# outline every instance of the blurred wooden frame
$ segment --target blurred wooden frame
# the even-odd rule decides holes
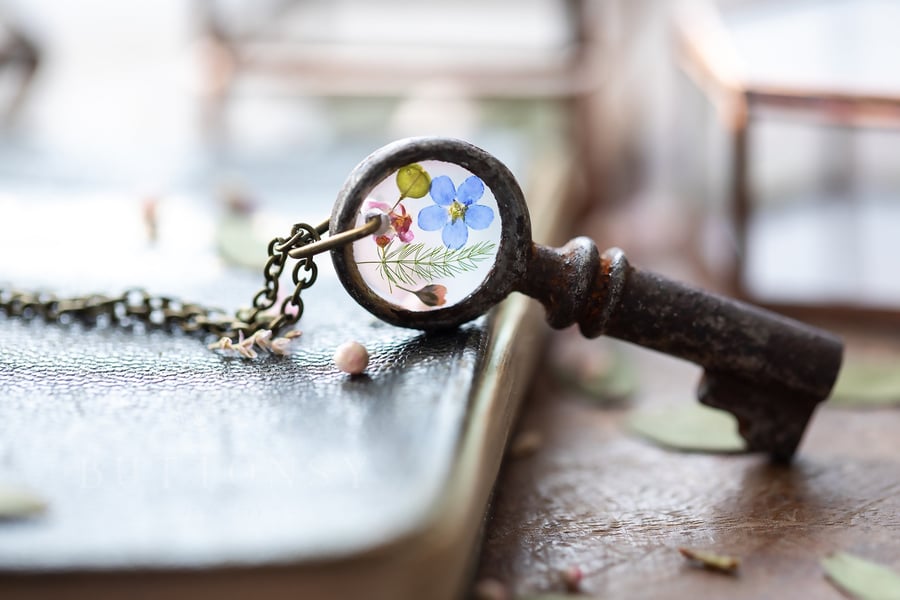
[[[5,106],[0,109],[0,119],[5,127],[13,122],[22,106],[24,105],[41,61],[41,51],[36,42],[19,27],[13,23],[4,23],[0,20],[0,26],[5,26],[6,34],[5,38],[0,45],[0,70],[9,69],[17,72],[16,88]]]
[[[848,320],[877,324],[891,323],[900,325],[900,309],[869,307],[840,302],[814,303],[777,302],[755,297],[748,290],[743,278],[748,247],[747,232],[754,202],[749,174],[752,156],[749,150],[751,126],[762,110],[771,109],[813,115],[824,124],[848,127],[900,128],[900,95],[877,95],[857,93],[849,89],[817,89],[799,86],[793,87],[748,81],[742,77],[737,57],[721,15],[711,1],[685,2],[675,21],[675,33],[680,66],[713,105],[729,139],[731,150],[731,171],[728,178],[730,212],[736,236],[737,252],[732,263],[728,282],[731,293],[776,311],[801,318]]]
[[[201,0],[199,5],[208,41],[213,43],[212,61],[206,61],[213,83],[209,88],[207,118],[211,129],[223,127],[222,114],[235,80],[243,74],[261,75],[288,81],[301,93],[337,97],[403,97],[409,94],[411,81],[432,80],[451,83],[468,97],[477,99],[550,100],[561,102],[568,107],[570,140],[581,167],[575,171],[587,179],[581,183],[585,190],[603,189],[602,182],[605,176],[604,151],[597,142],[600,118],[597,97],[604,79],[605,51],[601,34],[599,2],[595,0],[559,0],[572,30],[572,46],[553,53],[510,61],[486,48],[476,63],[445,60],[430,62],[421,58],[431,50],[447,59],[447,49],[418,48],[411,54],[409,45],[392,54],[382,45],[355,44],[351,47],[293,40],[289,51],[278,50],[266,37],[265,30],[238,36],[229,33],[216,10],[215,0]],[[274,22],[300,0],[286,0],[268,19]]]

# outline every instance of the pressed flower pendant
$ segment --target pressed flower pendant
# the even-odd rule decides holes
[[[302,259],[329,248],[338,274],[349,293],[371,313],[394,325],[429,330],[450,328],[480,316],[513,291],[537,298],[546,307],[548,323],[557,328],[578,324],[585,337],[609,335],[695,362],[706,370],[698,392],[701,402],[735,413],[749,450],[765,450],[778,460],[791,458],[816,405],[828,396],[842,361],[842,341],[829,333],[733,300],[698,290],[631,266],[621,249],[611,248],[601,254],[592,240],[577,237],[561,248],[549,248],[533,242],[525,199],[512,173],[492,155],[463,141],[443,138],[417,138],[398,141],[375,152],[356,167],[341,190],[329,222],[329,239],[290,252],[290,256]]]
[[[482,284],[491,271],[500,242],[501,226],[496,199],[482,179],[459,165],[441,161],[428,160],[403,166],[380,182],[371,190],[357,213],[356,226],[362,226],[375,215],[381,219],[382,227],[369,237],[353,243],[353,261],[366,285],[381,298],[401,309],[423,311],[455,304],[467,297]]]
[[[211,347],[252,357],[260,350],[284,355],[295,335],[276,336],[300,318],[307,295],[300,295],[317,281],[316,254],[330,251],[337,275],[350,295],[369,312],[392,325],[432,331],[453,328],[484,314],[514,291],[531,296],[544,304],[549,325],[559,328],[577,324],[586,337],[608,335],[697,363],[705,370],[697,393],[702,403],[734,412],[749,450],[762,450],[781,460],[791,458],[815,409],[830,393],[842,361],[842,341],[832,334],[737,301],[708,293],[633,267],[617,247],[601,253],[594,242],[581,236],[556,249],[533,242],[525,198],[512,174],[497,158],[465,141],[443,138],[416,138],[398,141],[374,152],[353,170],[339,194],[330,218],[320,224],[295,223],[287,237],[275,237],[268,245],[263,287],[254,297],[250,308],[240,310],[232,317],[217,310],[131,290],[116,298],[97,295],[62,300],[46,294],[0,290],[0,309],[7,315],[63,321],[78,318],[93,322],[101,315],[113,323],[134,322],[220,337]],[[362,352],[353,352],[340,357],[346,371],[355,373],[365,367]],[[294,292],[281,296],[279,280],[290,258],[297,261],[290,270]]]
[[[465,142],[441,138],[422,138],[398,141],[372,154],[353,171],[339,195],[328,226],[331,239],[354,232],[368,231],[367,235],[354,234],[352,242],[331,248],[337,273],[350,294],[373,314],[395,325],[425,329],[449,328],[476,318],[513,291],[524,278],[528,255],[531,251],[530,226],[524,198],[512,174],[495,157]],[[293,256],[304,256],[312,250],[300,249]]]

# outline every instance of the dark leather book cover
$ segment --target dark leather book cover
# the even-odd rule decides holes
[[[0,482],[26,485],[47,501],[47,513],[28,520],[0,522],[0,596],[95,598],[99,593],[141,597],[284,597],[451,598],[461,593],[514,414],[538,351],[542,309],[523,297],[512,297],[491,313],[452,332],[429,335],[384,324],[356,305],[339,285],[327,256],[317,259],[322,271],[316,286],[304,292],[306,307],[293,355],[249,360],[216,354],[195,338],[162,332],[62,325],[0,317]],[[88,189],[41,204],[14,198],[5,208],[5,225],[20,220],[27,232],[6,236],[0,279],[20,286],[59,290],[116,292],[129,285],[231,309],[247,305],[262,281],[257,272],[222,266],[201,233],[214,228],[206,206],[172,202],[161,204],[160,241],[149,249],[140,234],[140,220],[114,201]],[[565,159],[530,157],[524,174],[541,162],[539,183],[522,182],[530,199],[536,240],[550,243],[558,232],[567,180]],[[372,361],[362,377],[343,374],[331,362],[335,347],[348,339],[365,344]],[[298,208],[313,221],[328,212],[326,197]],[[70,218],[94,210],[90,226],[73,229]],[[25,240],[42,250],[29,253]]]

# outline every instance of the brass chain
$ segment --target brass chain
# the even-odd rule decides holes
[[[235,338],[243,334],[246,338],[263,329],[271,330],[273,336],[300,319],[304,307],[300,292],[316,283],[318,270],[311,257],[300,258],[291,273],[295,291],[283,299],[275,314],[272,310],[278,300],[280,278],[291,250],[321,240],[317,228],[304,223],[293,224],[288,238],[276,237],[270,241],[267,248],[268,258],[263,271],[265,285],[252,299],[252,307],[238,310],[233,317],[219,309],[181,301],[167,296],[154,296],[141,289],[129,290],[118,296],[95,295],[61,298],[49,293],[0,288],[0,311],[9,316],[65,324],[76,321],[89,325],[110,325],[126,327],[139,323],[148,328],[179,330],[185,333]]]

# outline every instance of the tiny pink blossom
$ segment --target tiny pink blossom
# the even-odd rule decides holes
[[[267,329],[261,329],[254,333],[252,337],[253,342],[260,348],[268,350],[270,346],[270,339],[272,335],[272,331]]]
[[[292,342],[302,334],[299,330],[288,331],[284,336],[272,339],[272,331],[268,329],[261,329],[246,338],[243,332],[239,330],[237,341],[227,337],[222,337],[218,341],[208,345],[209,350],[221,350],[230,353],[239,353],[243,358],[254,359],[259,355],[254,347],[279,355],[290,355]]]
[[[370,201],[367,208],[379,210],[388,215],[390,223],[390,228],[385,232],[374,236],[375,242],[382,248],[386,246],[396,237],[400,239],[403,243],[409,243],[414,239],[414,235],[410,228],[412,224],[412,218],[407,212],[403,204],[399,204],[393,208],[386,203],[375,201]]]
[[[208,349],[213,350],[224,350],[229,351],[233,350],[233,343],[230,337],[222,337],[216,342],[208,345]]]
[[[291,339],[284,337],[280,337],[272,340],[270,344],[270,348],[273,353],[278,355],[285,356],[291,354]]]
[[[239,337],[237,345],[233,348],[246,358],[254,359],[258,356],[257,352],[253,349],[255,335],[245,339],[243,331],[239,331]]]

